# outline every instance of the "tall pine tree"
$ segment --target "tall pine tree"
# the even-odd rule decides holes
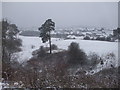
[[[51,31],[55,30],[55,24],[51,19],[47,19],[49,20],[46,20],[44,24],[41,24],[43,25],[39,28],[40,34],[41,39],[42,38],[43,43],[47,43],[45,42],[49,41],[50,51],[50,55],[52,53],[51,44]]]

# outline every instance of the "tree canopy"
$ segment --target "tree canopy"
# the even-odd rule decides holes
[[[42,39],[43,43],[47,42],[49,40],[50,36],[50,32],[56,29],[53,28],[55,28],[55,24],[51,19],[47,19],[49,20],[46,20],[44,24],[42,24],[42,25],[39,29],[40,33],[40,37],[42,37]]]

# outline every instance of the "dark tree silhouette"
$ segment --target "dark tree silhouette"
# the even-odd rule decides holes
[[[51,44],[51,31],[55,30],[55,24],[51,19],[47,19],[49,20],[46,20],[44,24],[41,24],[43,25],[39,28],[40,34],[41,39],[42,38],[43,43],[47,43],[45,42],[49,41],[50,51],[50,55],[52,53]]]
[[[20,47],[22,44],[21,45],[21,40],[17,38],[17,33],[18,35],[19,31],[16,25],[15,24],[11,24],[6,20],[2,20],[2,65],[3,69],[2,67],[3,73],[2,71],[3,75],[2,74],[3,78],[7,78],[11,76],[12,74],[11,67],[12,65],[11,64],[12,58],[11,58],[13,54],[13,53],[17,52],[21,50]]]
[[[84,65],[86,62],[86,57],[87,57],[84,51],[83,51],[79,48],[79,44],[74,42],[72,42],[68,48],[68,52],[69,58],[68,62],[72,64],[79,64]]]
[[[10,61],[11,55],[15,52],[20,51],[20,47],[22,44],[21,45],[21,40],[17,38],[17,33],[18,35],[19,31],[16,25],[14,24],[10,24],[7,20],[3,20],[2,23],[2,49],[3,47],[2,51],[3,55],[2,53],[3,56],[2,57],[3,59],[8,58]]]

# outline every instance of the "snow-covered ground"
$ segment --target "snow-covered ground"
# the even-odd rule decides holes
[[[22,51],[18,53],[15,53],[14,56],[19,58],[16,59],[20,62],[24,62],[28,60],[32,57],[32,52],[40,47],[41,44],[42,46],[42,42],[41,42],[39,37],[31,37],[23,36],[19,36],[19,37],[22,41],[22,48],[21,46]]]
[[[89,53],[94,52],[101,56],[103,55],[104,56],[109,53],[114,53],[116,55],[116,59],[119,59],[117,58],[118,56],[118,42],[114,42],[100,41],[86,40],[74,39],[70,39],[66,40],[57,38],[52,38],[52,44],[56,44],[58,47],[58,48],[67,50],[69,45],[70,45],[71,42],[74,42],[79,43],[81,49],[83,49],[87,54],[91,54]],[[23,40],[22,41],[23,46],[21,47],[22,49],[22,51],[18,53],[14,54],[19,58],[17,58],[19,62],[23,62],[29,60],[32,56],[32,52],[37,49],[41,46],[44,45],[44,46],[48,46],[48,43],[42,43],[41,39],[38,37],[32,37],[24,36],[20,36],[18,37]]]

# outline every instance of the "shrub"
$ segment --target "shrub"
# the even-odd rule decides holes
[[[107,39],[104,37],[97,37],[96,40],[105,41]]]
[[[109,37],[106,37],[106,41],[111,41],[111,37],[107,36]]]
[[[72,42],[68,48],[68,59],[69,57],[68,63],[73,64],[78,64],[82,65],[85,64],[86,60],[86,56],[85,52],[83,52],[80,48],[79,50],[79,46],[78,43]]]
[[[53,44],[51,46],[52,51],[53,50],[57,50],[58,49],[57,45]]]
[[[88,65],[90,65],[91,68],[95,68],[95,67],[100,61],[100,57],[95,53],[91,53],[90,55],[89,53],[88,60],[89,58]]]
[[[116,60],[115,59],[116,57],[114,53],[108,53],[106,57],[108,59]]]
[[[46,51],[44,47],[42,46],[41,46],[37,54],[38,54],[38,57],[44,57],[46,55]]]

